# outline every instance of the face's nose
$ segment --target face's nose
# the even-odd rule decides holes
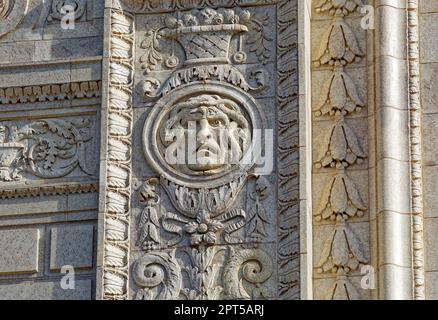
[[[210,139],[212,138],[212,133],[207,119],[206,118],[202,118],[199,123],[199,127],[200,126],[198,133],[197,131],[197,139],[199,143],[204,143]]]

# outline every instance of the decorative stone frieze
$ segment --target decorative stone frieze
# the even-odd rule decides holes
[[[318,297],[330,299],[361,299],[361,293],[350,280],[352,276],[360,274],[362,266],[369,263],[369,244],[359,239],[365,235],[356,233],[357,220],[367,220],[368,205],[357,185],[363,181],[358,182],[348,173],[367,163],[368,153],[363,145],[367,138],[367,129],[360,131],[350,124],[350,118],[360,118],[366,121],[366,110],[367,104],[359,92],[366,92],[367,81],[357,82],[349,74],[363,67],[363,61],[367,62],[366,55],[366,41],[355,31],[356,27],[351,24],[360,25],[360,19],[345,19],[353,13],[360,10],[363,5],[362,1],[333,1],[325,0],[314,3],[315,14],[313,24],[326,29],[323,33],[319,32],[314,35],[318,43],[313,49],[312,59],[314,63],[312,80],[320,83],[323,74],[329,74],[328,79],[322,80],[323,86],[313,93],[313,97],[317,97],[313,102],[314,118],[313,122],[314,134],[321,128],[330,128],[322,142],[313,147],[317,148],[313,178],[314,190],[324,183],[321,194],[315,197],[314,210],[314,239],[321,237],[318,230],[329,227],[333,230],[326,240],[314,242],[323,246],[314,245],[314,250],[321,260],[315,264],[315,281],[335,282],[327,292],[319,292]],[[332,177],[326,185],[325,178],[329,173]],[[323,13],[328,16],[322,19],[318,15]]]
[[[298,177],[299,159],[298,132],[297,51],[290,46],[296,39],[297,1],[264,1],[205,1],[195,8],[191,2],[167,1],[158,2],[114,1],[107,11],[109,52],[107,64],[109,90],[103,100],[107,108],[106,167],[101,197],[102,229],[100,240],[103,248],[100,297],[106,299],[244,299],[271,298],[290,299],[299,297],[299,218]],[[143,160],[135,160],[140,150],[131,148],[132,141],[141,141],[143,148]],[[137,173],[147,168],[149,174],[145,177]],[[190,147],[191,135],[195,143]]]

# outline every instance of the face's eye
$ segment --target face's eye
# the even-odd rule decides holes
[[[210,123],[210,126],[215,127],[220,127],[224,126],[224,122],[218,119],[213,119],[215,120],[212,120],[208,123]]]

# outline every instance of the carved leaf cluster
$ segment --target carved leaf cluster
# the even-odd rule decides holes
[[[367,260],[365,257],[360,240],[356,236],[350,228],[344,222],[340,222],[336,226],[331,235],[324,244],[319,263],[317,264],[318,272],[321,273],[329,271],[333,273],[343,274],[347,274],[351,271],[358,270],[361,264],[366,264]]]
[[[343,19],[335,19],[321,38],[320,48],[315,52],[314,60],[317,66],[321,65],[342,66],[358,61],[364,55],[359,45],[355,34]]]
[[[140,58],[141,67],[145,70],[145,75],[152,71],[155,70],[158,65],[164,59],[160,51],[160,47],[159,40],[161,37],[158,30],[152,30],[147,32],[145,38],[141,44],[141,48],[145,49],[144,54]]]
[[[332,73],[332,74],[322,87],[319,99],[316,103],[315,107],[316,114],[317,116],[326,115],[345,115],[350,114],[356,111],[360,111],[365,105],[361,98],[359,96],[354,82],[350,76],[341,68]]]
[[[336,175],[323,191],[319,205],[315,213],[317,220],[327,220],[325,219],[337,220],[341,219],[346,220],[352,217],[358,216],[359,217],[363,216],[366,207],[361,197],[358,189],[353,180],[344,173],[341,173]]]
[[[344,120],[341,120],[334,124],[321,146],[321,155],[317,163],[317,167],[345,168],[356,163],[361,164],[366,157],[366,155],[361,146],[354,132]]]

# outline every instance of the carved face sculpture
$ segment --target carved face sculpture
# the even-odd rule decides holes
[[[165,125],[162,140],[166,146],[166,158],[184,159],[186,163],[177,163],[175,167],[192,174],[213,174],[225,169],[231,165],[239,163],[249,146],[250,138],[250,128],[247,120],[236,103],[228,99],[224,99],[216,95],[202,95],[191,98],[184,102],[177,104],[173,109]],[[186,151],[183,158],[176,154],[182,150]]]

